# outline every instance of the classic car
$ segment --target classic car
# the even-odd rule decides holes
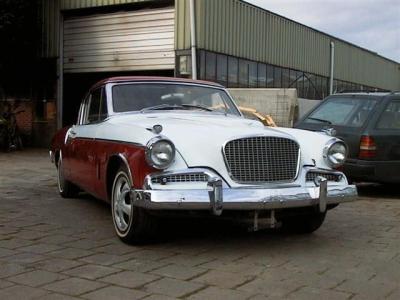
[[[354,200],[357,195],[356,187],[348,184],[345,174],[337,170],[345,162],[348,147],[340,140],[325,134],[296,129],[264,126],[261,122],[244,118],[225,88],[215,83],[174,78],[152,77],[117,77],[103,80],[92,87],[81,104],[76,124],[60,130],[53,139],[49,155],[57,168],[58,190],[62,197],[76,197],[79,191],[84,191],[110,203],[115,232],[125,242],[139,242],[154,236],[159,215],[172,217],[187,216],[220,216],[248,221],[252,229],[281,227],[303,233],[311,233],[322,225],[327,211],[340,203]]]

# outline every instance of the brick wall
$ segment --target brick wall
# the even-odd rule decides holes
[[[3,113],[4,109],[4,108],[7,104],[6,103],[10,105],[13,112],[16,112],[23,111],[16,116],[17,124],[18,128],[19,128],[21,133],[25,135],[30,136],[32,132],[33,114],[33,105],[32,101],[26,100],[17,100],[19,101],[13,100],[9,100],[5,101],[0,102],[0,113]]]

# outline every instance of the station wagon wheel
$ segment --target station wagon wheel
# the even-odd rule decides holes
[[[72,198],[77,196],[79,192],[79,188],[73,184],[69,181],[65,179],[64,172],[62,154],[60,151],[59,156],[57,163],[57,184],[59,192],[60,195],[64,198]]]
[[[111,194],[111,204],[113,223],[117,234],[121,240],[127,243],[138,243],[147,241],[154,237],[157,227],[157,223],[154,217],[150,215],[144,210],[131,204],[130,195],[130,191],[132,187],[131,181],[126,168],[122,166],[117,172],[114,178]]]

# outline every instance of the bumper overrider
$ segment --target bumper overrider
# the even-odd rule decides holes
[[[327,206],[356,200],[357,194],[357,188],[353,185],[328,185],[328,180],[321,176],[315,180],[315,186],[283,185],[279,187],[266,188],[262,187],[236,188],[226,187],[221,179],[213,177],[209,178],[207,184],[207,189],[179,189],[157,190],[131,190],[130,193],[132,204],[138,207],[153,210],[210,210],[216,215],[220,215],[223,210],[269,210],[304,207],[318,206],[321,212],[326,212]]]

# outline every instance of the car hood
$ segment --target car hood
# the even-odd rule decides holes
[[[151,131],[154,125],[161,125],[163,128],[161,135],[172,140],[180,152],[193,151],[194,146],[196,149],[207,148],[217,145],[220,148],[223,143],[241,136],[256,135],[278,136],[296,139],[285,132],[269,127],[265,127],[260,121],[246,119],[241,117],[232,116],[220,114],[198,113],[154,113],[152,114],[138,114],[127,116],[119,116],[111,120],[113,124],[132,128],[139,127],[154,135]]]
[[[319,150],[322,149],[321,140],[325,140],[324,136],[315,139],[319,134],[296,129],[267,127],[258,121],[247,119],[240,117],[211,113],[176,113],[165,112],[161,113],[153,113],[133,114],[116,116],[109,119],[108,123],[113,127],[118,128],[118,132],[125,131],[125,136],[129,142],[139,143],[145,145],[153,137],[158,135],[152,132],[153,125],[161,125],[163,128],[161,135],[169,139],[175,144],[177,151],[183,159],[188,167],[207,167],[213,169],[225,178],[229,178],[228,172],[225,165],[222,149],[225,143],[231,140],[242,137],[260,135],[278,137],[282,137],[292,139],[299,143],[301,148],[307,149],[306,153],[302,153],[302,164],[311,164],[315,161],[319,161],[317,157],[322,157],[322,153],[318,152],[313,156],[306,154],[315,147]],[[314,138],[315,142],[312,146],[308,146],[304,141],[309,141]],[[172,164],[171,169],[175,168]],[[235,185],[231,181],[230,184]]]

